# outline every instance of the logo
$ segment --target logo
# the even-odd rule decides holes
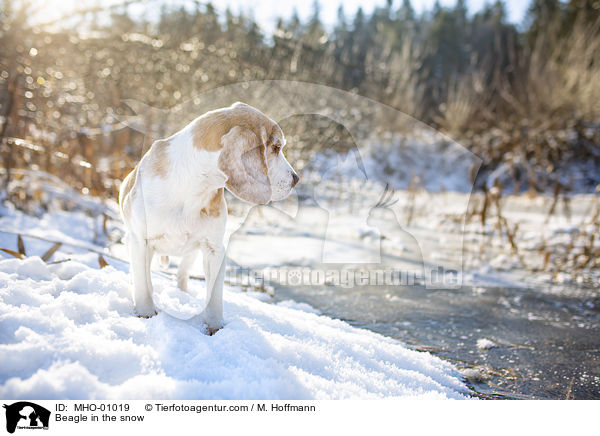
[[[16,429],[42,429],[47,430],[48,428],[50,416],[50,411],[43,407],[31,402],[22,401],[7,405],[2,406],[6,409],[6,428],[9,433],[14,433]]]

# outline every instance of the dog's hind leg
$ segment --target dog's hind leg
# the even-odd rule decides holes
[[[165,270],[169,268],[170,262],[169,256],[163,255],[159,257],[160,267]]]
[[[185,292],[189,291],[188,290],[188,282],[190,269],[193,265],[198,255],[198,251],[197,250],[193,252],[185,255],[182,259],[179,265],[177,275],[177,282],[178,288]],[[205,275],[206,277],[206,270]]]

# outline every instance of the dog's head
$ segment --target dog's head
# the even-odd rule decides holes
[[[292,188],[299,182],[299,177],[285,158],[283,151],[285,144],[285,139],[282,131],[278,124],[256,109],[243,103],[235,103],[230,109],[231,115],[235,120],[235,126],[222,136],[221,140],[223,147],[219,159],[219,167],[228,177],[226,187],[236,196],[246,201],[256,204],[265,204],[271,201],[281,200],[288,196]]]

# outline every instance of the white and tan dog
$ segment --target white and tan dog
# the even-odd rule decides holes
[[[134,288],[133,297],[136,313],[142,317],[150,317],[156,314],[153,302],[150,266],[154,254],[182,256],[177,275],[178,287],[186,292],[190,268],[201,249],[203,256],[207,292],[205,308],[201,315],[210,335],[223,326],[222,294],[225,268],[223,240],[227,216],[227,208],[224,198],[224,187],[243,200],[255,204],[265,204],[269,202],[284,199],[300,179],[284,157],[282,150],[285,144],[284,134],[278,124],[256,109],[239,101],[231,106],[206,113],[169,138],[156,141],[121,185],[119,203],[128,234]]]

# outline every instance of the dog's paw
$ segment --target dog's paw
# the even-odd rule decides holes
[[[224,326],[224,322],[223,321],[217,322],[210,322],[210,323],[205,321],[204,324],[204,328],[207,335],[212,336],[217,332]]]
[[[139,318],[143,318],[147,319],[157,315],[157,312],[153,304],[152,306],[148,307],[136,307],[135,309],[135,313]]]
[[[137,317],[140,318],[148,319],[153,317],[153,316],[157,315],[157,311],[155,310],[153,314],[137,314]]]
[[[224,321],[222,317],[216,316],[211,316],[204,311],[200,316],[200,317],[205,327],[205,331],[207,335],[212,336],[224,326]]]
[[[195,293],[191,291],[191,289],[187,286],[182,286],[178,285],[177,288],[180,291],[186,294],[193,296],[195,295]]]
[[[222,328],[218,327],[214,327],[206,326],[206,333],[207,335],[212,336],[218,331]]]

